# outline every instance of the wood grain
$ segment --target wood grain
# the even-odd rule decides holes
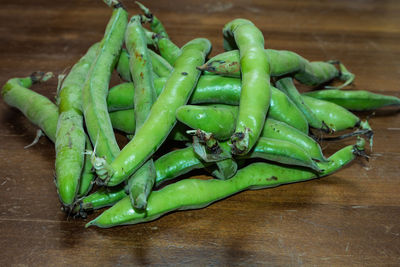
[[[397,109],[384,109],[371,116],[370,123],[375,131],[374,146],[369,162],[361,159],[327,178],[265,190],[243,192],[203,209],[170,214],[150,223],[110,229],[84,228],[85,220],[69,218],[61,211],[53,180],[54,172],[54,146],[49,140],[43,139],[35,146],[26,150],[22,148],[33,140],[36,130],[21,113],[0,101],[0,266],[72,265],[89,266],[147,265],[244,266],[344,266],[392,266],[400,264],[400,183],[399,176],[400,150],[398,141],[400,136],[400,117]],[[311,60],[341,59],[356,76],[353,88],[400,96],[400,28],[400,1],[292,1],[188,0],[166,1],[143,1],[164,23],[172,40],[180,46],[196,37],[208,37],[213,44],[212,55],[222,52],[222,26],[230,20],[239,17],[251,19],[262,31],[268,48],[292,50]],[[85,52],[89,46],[101,38],[111,12],[101,1],[43,1],[3,0],[0,12],[0,83],[4,84],[9,78],[24,76],[36,70],[51,71],[58,74],[71,67]],[[33,87],[36,91],[54,99],[57,82],[53,79],[47,83]],[[324,152],[328,155],[351,141],[323,143]],[[129,11],[133,14],[139,11],[132,1],[124,1]],[[357,113],[363,118],[370,116],[371,112]],[[112,82],[119,83],[117,75]],[[98,212],[88,217],[94,218]]]

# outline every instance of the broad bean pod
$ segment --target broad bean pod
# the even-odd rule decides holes
[[[128,20],[128,13],[118,1],[109,1],[114,8],[103,38],[100,43],[96,57],[89,72],[88,76],[83,86],[82,103],[86,127],[92,142],[95,146],[96,154],[104,160],[110,162],[118,155],[120,150],[115,138],[108,113],[106,101],[111,74],[120,53]]]
[[[182,53],[176,62],[174,70],[171,74],[162,92],[155,102],[147,119],[131,141],[127,144],[118,156],[109,165],[106,161],[98,165],[94,164],[97,174],[103,179],[105,184],[109,186],[114,186],[122,182],[138,169],[160,146],[166,138],[176,122],[175,115],[176,109],[186,103],[198,80],[200,73],[195,67],[203,64],[205,58],[211,48],[210,42],[206,39],[199,38],[191,41],[182,48]],[[167,105],[168,109],[164,109]]]
[[[148,48],[148,52],[150,56],[153,73],[153,76],[157,75],[159,77],[168,77],[173,69],[171,65],[162,57],[153,51]],[[130,55],[126,49],[122,49],[119,58],[116,69],[120,77],[125,81],[132,81],[130,68],[129,65]]]
[[[361,142],[357,145],[353,146],[351,145],[341,149],[329,158],[329,162],[323,163],[319,163],[320,168],[324,170],[321,174],[299,167],[286,167],[265,163],[254,163],[238,171],[236,175],[228,180],[217,180],[213,179],[209,180],[186,179],[167,186],[158,191],[153,191],[149,198],[148,204],[146,212],[140,212],[132,208],[128,196],[121,200],[112,207],[105,211],[98,217],[86,224],[86,227],[93,226],[107,228],[121,225],[134,224],[151,221],[156,219],[167,213],[178,210],[197,209],[205,207],[217,201],[228,197],[241,191],[268,188],[290,183],[299,182],[322,177],[330,174],[338,170],[356,158],[364,150],[364,143]]]
[[[179,108],[176,114],[178,120],[193,129],[198,129],[212,134],[217,139],[221,136],[226,137],[232,134],[239,107],[219,104],[213,104],[204,106],[186,105]],[[309,154],[311,158],[320,161],[326,161],[326,160],[322,153],[319,145],[315,140],[299,130],[283,122],[278,121],[271,118],[267,117],[261,134],[262,137],[267,137],[280,140],[288,141],[293,143],[300,147]]]
[[[238,105],[239,103],[241,88],[241,79],[211,75],[204,75],[199,78],[198,83],[189,100],[189,103],[193,104],[212,103],[219,103],[233,105]],[[286,123],[296,128],[305,133],[308,133],[308,123],[301,111],[296,106],[284,93],[274,87],[271,87],[271,101],[268,116],[275,119]],[[131,83],[123,83],[110,89],[107,100],[108,107],[109,111],[133,108],[134,88]],[[154,83],[157,94],[160,94],[166,81],[165,77],[159,79],[155,79]]]
[[[331,132],[328,126],[314,114],[313,110],[303,101],[302,97],[296,88],[291,77],[287,77],[280,79],[276,82],[276,86],[289,97],[302,112],[311,127],[327,132]]]
[[[145,33],[142,27],[140,16],[137,15],[132,17],[127,27],[125,38],[125,42],[129,52],[132,56],[130,59],[130,70],[135,90],[134,104],[135,118],[136,121],[135,126],[137,133],[147,118],[154,102],[157,97],[154,87],[152,72],[152,66],[145,38]],[[129,194],[132,204],[135,208],[144,209],[147,204],[147,199],[153,187],[156,176],[153,159],[151,158],[146,162],[129,178],[128,185]]]
[[[56,139],[57,125],[59,117],[59,110],[57,106],[46,97],[28,89],[33,84],[40,82],[45,81],[51,77],[51,75],[39,72],[35,72],[31,76],[23,78],[14,78],[9,80],[4,86],[2,91],[2,95],[6,103],[13,107],[17,108],[19,110],[27,117],[30,122],[39,127],[50,140],[55,143]],[[87,193],[90,189],[94,175],[91,170],[92,166],[89,155],[86,155],[85,158],[83,170],[81,176],[81,180],[78,194],[81,196]],[[87,137],[86,142],[87,149],[91,149],[90,141]]]
[[[266,55],[264,51],[264,38],[261,32],[251,21],[244,19],[235,19],[224,26],[223,31],[225,48],[231,48],[231,46],[235,46],[239,48],[241,69],[242,85],[240,97],[239,114],[236,123],[235,133],[232,135],[231,140],[233,146],[232,153],[238,155],[247,154],[255,144],[261,132],[264,121],[270,105],[271,92],[270,77],[270,70]]]
[[[388,106],[400,106],[400,98],[393,96],[385,95],[371,92],[363,90],[340,90],[331,89],[327,90],[319,90],[307,92],[303,93],[303,95],[334,103],[343,107],[350,110],[359,111],[373,110]]]
[[[291,51],[282,50],[264,49],[270,65],[271,76],[274,77],[289,75],[293,76],[296,80],[303,84],[311,86],[315,86],[323,84],[337,78],[345,82],[345,83],[338,87],[329,87],[332,88],[341,88],[351,83],[354,79],[354,75],[347,70],[344,65],[336,61],[320,62],[322,61],[310,62],[301,56]],[[232,77],[240,77],[240,68],[241,70],[239,51],[237,50],[232,50],[216,55],[199,68],[209,74],[217,74]],[[335,66],[335,64],[339,64],[339,71]]]
[[[55,167],[56,175],[56,184],[60,201],[68,210],[72,207],[78,194],[79,187],[82,170],[84,163],[84,157],[86,138],[84,127],[82,108],[82,85],[84,83],[90,67],[95,57],[99,44],[97,43],[90,47],[86,54],[74,65],[69,73],[64,80],[58,94],[57,99],[59,110],[59,117],[57,127],[55,147],[56,153]]]
[[[301,166],[313,169],[319,173],[321,170],[316,163],[305,150],[293,142],[280,139],[276,139],[265,137],[260,137],[252,149],[245,155],[239,155],[234,157],[238,159],[259,158],[271,161],[289,165]],[[216,145],[212,146],[212,137],[207,140],[203,139],[205,134],[197,130],[197,138],[194,138],[193,147],[198,156],[206,162],[215,162],[231,157],[232,145],[228,142],[221,142]],[[204,145],[201,143],[207,143]]]

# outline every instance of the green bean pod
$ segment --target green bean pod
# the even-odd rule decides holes
[[[58,111],[58,107],[47,98],[29,89],[33,84],[46,81],[53,75],[51,73],[35,72],[31,76],[22,78],[13,78],[7,81],[7,82],[2,89],[2,96],[7,104],[20,110],[28,119],[30,121],[41,129],[51,141],[55,142],[56,138],[57,123],[59,114]]]
[[[74,213],[81,213],[81,215],[87,215],[82,213],[87,211],[99,209],[105,207],[111,206],[116,203],[120,200],[127,196],[124,187],[117,187],[111,188],[101,187],[100,189],[93,193],[80,199],[76,204],[74,208]]]
[[[333,131],[339,131],[360,126],[361,120],[355,115],[349,111],[342,107],[333,103],[303,95],[302,98],[305,104],[311,109],[318,119],[322,121]]]
[[[154,166],[156,173],[156,186],[158,186],[165,182],[178,177],[196,169],[205,169],[211,172],[213,176],[225,180],[230,173],[222,173],[228,169],[224,166],[218,166],[219,162],[217,164],[204,162],[200,160],[196,153],[193,151],[193,147],[190,146],[185,148],[172,151],[162,156],[155,161],[154,162]],[[126,190],[122,187],[118,186],[114,188],[106,188],[104,187],[92,194],[81,199],[76,205],[75,212],[97,209],[107,206],[112,206],[117,201],[126,196]],[[225,160],[222,164],[227,164]]]
[[[129,134],[134,134],[135,132],[135,128],[136,124],[135,117],[134,109],[130,109],[126,110],[122,110],[110,112],[109,114],[113,129],[115,129],[123,132]]]
[[[313,169],[314,170],[320,172],[321,170],[316,163],[307,152],[293,142],[280,139],[276,139],[265,137],[260,137],[253,148],[250,150],[248,154],[236,156],[237,159],[259,158],[280,163],[289,165],[302,166]],[[212,136],[209,140],[204,140],[197,130],[197,138],[194,139],[193,146],[196,153],[206,162],[213,162],[222,160],[230,157],[232,147],[229,142],[225,142],[217,143],[218,147],[210,145],[212,140]],[[209,141],[209,143],[204,146],[200,143]]]
[[[135,132],[135,117],[133,108],[126,110],[122,110],[111,112],[109,113],[111,122],[114,129],[121,131],[129,135],[133,135]],[[168,137],[170,140],[181,141],[190,141],[191,137],[185,132],[190,129],[183,124],[177,123],[173,129]]]
[[[228,180],[210,180],[186,179],[167,186],[158,191],[153,191],[149,199],[146,212],[141,212],[132,208],[128,196],[121,200],[112,207],[105,211],[98,217],[86,224],[86,227],[93,226],[107,228],[120,225],[135,224],[154,220],[171,211],[203,208],[217,201],[242,191],[274,187],[285,184],[304,181],[325,176],[337,171],[345,165],[351,162],[360,152],[364,148],[363,143],[353,146],[348,146],[340,150],[330,157],[329,162],[323,163],[319,163],[320,168],[324,170],[321,174],[301,167],[285,167],[267,163],[254,163],[238,171],[235,176]]]
[[[237,119],[235,133],[232,135],[231,140],[233,146],[232,153],[238,155],[247,154],[255,144],[260,134],[270,105],[271,89],[269,73],[270,73],[269,66],[266,55],[264,51],[264,38],[261,32],[253,23],[248,20],[242,19],[235,19],[224,26],[223,32],[225,43],[230,45],[234,42],[239,49],[242,81],[242,85],[240,97],[239,114]]]
[[[214,138],[218,139],[221,136],[228,136],[233,133],[233,129],[236,119],[238,111],[238,107],[226,105],[214,105],[200,106],[186,105],[179,108],[176,114],[179,121],[187,125],[193,129],[198,129],[213,134]],[[309,154],[312,159],[320,161],[326,161],[324,156],[318,143],[306,134],[295,128],[283,122],[267,117],[262,131],[261,136],[280,140],[289,141],[300,147]]]
[[[153,77],[155,73],[158,77],[168,77],[172,71],[172,67],[164,58],[157,54],[153,51],[149,49],[148,48],[148,52],[150,56],[153,73]],[[129,64],[130,56],[128,52],[124,49],[122,49],[119,58],[116,68],[117,71],[120,77],[125,81],[132,81],[131,76],[131,74]]]
[[[270,66],[270,75],[273,77],[277,77],[285,75],[299,72],[305,69],[305,65],[309,63],[307,60],[295,53],[290,51],[269,49],[265,49],[266,56]],[[237,50],[232,50],[217,55],[207,61],[200,69],[205,71],[208,74],[217,74],[230,77],[235,77],[237,78],[241,76],[240,70],[241,70],[239,51]]]
[[[261,136],[275,139],[279,140],[283,140],[291,142],[295,144],[304,150],[313,160],[322,161],[327,161],[323,154],[319,145],[315,140],[297,129],[283,122],[278,121],[271,118],[267,118],[262,132]]]
[[[232,106],[232,110],[225,106],[226,107],[211,106],[207,108],[201,106],[189,105],[185,105],[177,109],[176,114],[176,118],[181,122],[193,129],[200,129],[206,132],[212,133],[217,140],[225,140],[229,138],[234,132],[235,128],[235,124],[237,116],[237,107]]]
[[[181,53],[181,49],[176,45],[168,38],[156,34],[153,37],[154,44],[157,48],[160,54],[167,62],[173,66],[174,66],[176,61],[180,55]]]
[[[290,75],[303,84],[311,86],[315,86],[323,84],[337,78],[345,82],[340,87],[332,87],[328,86],[325,88],[341,88],[351,83],[354,79],[354,74],[350,73],[343,64],[337,61],[319,62],[310,62],[294,52],[282,50],[265,49],[271,71],[270,75],[273,77],[278,77],[286,75]],[[238,50],[232,50],[216,55],[199,68],[209,74],[217,74],[232,77],[240,77],[240,70],[241,68],[239,54]],[[334,65],[339,63],[339,71]]]
[[[276,82],[276,86],[289,97],[302,112],[307,120],[309,125],[314,128],[322,130],[326,132],[331,132],[328,126],[314,114],[313,110],[303,101],[302,97],[296,88],[291,77],[287,77],[281,79]]]
[[[110,162],[118,155],[120,150],[116,141],[108,113],[106,100],[111,73],[118,59],[123,41],[128,19],[128,13],[118,1],[111,1],[114,5],[114,9],[103,38],[100,43],[96,58],[93,63],[83,88],[83,93],[82,102],[85,121],[86,125],[91,141],[95,145],[96,155],[103,158],[106,161]]]
[[[239,79],[235,78],[231,78],[212,75],[204,75],[206,76],[201,76],[195,89],[189,101],[190,104],[213,103],[219,103],[231,105],[238,105],[239,103],[241,87],[241,83]],[[302,113],[288,97],[283,92],[273,87],[271,89],[271,101],[268,116],[275,119],[286,123],[296,128],[305,133],[308,133],[308,125],[307,121]],[[109,111],[128,109],[133,108],[134,89],[132,83],[124,83],[111,88],[107,100],[107,102]],[[157,94],[160,94],[162,90],[166,80],[165,78],[155,79],[154,83]]]
[[[130,70],[135,89],[134,106],[136,123],[135,128],[136,133],[146,120],[153,104],[157,96],[153,85],[152,68],[150,57],[147,47],[144,30],[141,25],[141,21],[140,16],[137,15],[132,17],[128,25],[126,33],[126,46],[130,54],[133,55],[130,60]],[[129,194],[133,207],[141,209],[145,209],[147,204],[147,199],[153,187],[156,176],[153,159],[150,159],[145,163],[129,178],[128,187]]]
[[[155,74],[156,73],[159,77],[163,77],[168,78],[172,71],[173,71],[173,67],[162,57],[153,51],[149,49],[148,52],[150,56],[151,60],[152,67]]]
[[[132,80],[130,72],[129,62],[130,58],[128,51],[125,49],[121,49],[120,55],[117,62],[116,67],[117,72],[122,80],[126,81],[131,82]]]
[[[386,95],[374,93],[368,91],[362,90],[344,90],[331,89],[327,90],[319,90],[307,92],[303,93],[303,95],[334,103],[343,107],[350,110],[359,111],[364,111],[377,109],[388,106],[400,106],[400,98],[393,96]]]
[[[56,173],[56,185],[61,203],[69,209],[74,203],[78,193],[81,175],[84,162],[84,156],[86,139],[86,135],[84,130],[82,108],[82,86],[85,82],[90,67],[95,57],[99,44],[97,43],[90,47],[86,54],[73,66],[70,72],[64,80],[58,94],[57,100],[59,108],[59,117],[57,127],[55,147],[56,151],[55,169]]]
[[[293,142],[280,139],[276,139],[265,137],[260,137],[253,149],[246,155],[241,157],[256,158],[260,158],[285,164],[290,165],[302,166],[313,169],[318,172],[321,172],[321,170],[317,164],[310,156],[307,152]]]
[[[38,126],[53,143],[55,143],[57,130],[57,126],[59,115],[59,108],[47,98],[27,88],[33,85],[32,84],[44,81],[51,77],[49,74],[45,74],[40,72],[35,72],[30,77],[22,78],[18,78],[10,79],[3,88],[2,95],[6,103],[20,110],[33,124]],[[91,170],[92,166],[89,154],[85,156],[83,171],[81,175],[81,183],[79,189],[79,195],[81,196],[86,193],[87,193],[90,188],[91,182],[95,176]],[[90,142],[88,138],[86,144],[90,149]]]
[[[161,145],[166,138],[176,122],[175,113],[178,108],[186,103],[198,80],[200,73],[195,67],[204,63],[204,59],[211,49],[211,45],[208,40],[199,38],[191,41],[182,48],[182,53],[176,62],[174,70],[171,74],[163,90],[156,100],[146,121],[135,134],[134,138],[129,142],[111,164],[104,162],[98,165],[94,164],[97,174],[105,180],[105,184],[109,186],[114,186],[124,181],[130,175],[136,171]]]
[[[95,176],[94,172],[92,171],[91,156],[89,153],[85,153],[84,163],[83,168],[81,175],[79,187],[77,197],[82,197],[87,195],[93,187]],[[86,136],[86,148],[85,146],[86,151],[91,151],[94,149],[93,148],[87,135]]]

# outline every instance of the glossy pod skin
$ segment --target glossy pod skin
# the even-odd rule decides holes
[[[313,169],[318,172],[322,172],[319,167],[306,151],[292,142],[280,139],[276,139],[265,137],[260,137],[253,149],[246,155],[243,157],[256,158],[260,158],[285,164],[298,166],[302,166]]]
[[[204,63],[204,59],[211,49],[211,43],[206,39],[193,39],[182,48],[182,53],[176,62],[174,70],[167,81],[163,90],[156,100],[146,121],[139,130],[135,134],[134,138],[129,142],[111,164],[105,164],[101,166],[94,166],[98,175],[103,179],[105,184],[109,186],[114,186],[124,181],[142,165],[162,144],[172,129],[176,122],[175,113],[177,108],[187,103],[187,101],[196,84],[200,74],[196,67]],[[164,109],[167,105],[168,109]]]
[[[239,103],[241,88],[241,83],[240,79],[213,75],[204,75],[199,78],[198,83],[189,100],[189,103],[194,104],[206,104],[213,103],[233,105],[238,105]],[[277,120],[282,121],[300,130],[305,133],[308,133],[308,124],[303,114],[287,96],[279,90],[274,87],[271,87],[271,101],[268,116]],[[109,111],[133,108],[134,89],[132,83],[123,83],[110,89],[107,100],[108,107]],[[166,81],[166,78],[159,78],[154,80],[154,83],[157,94],[160,94]]]
[[[301,167],[286,167],[265,163],[254,163],[238,171],[236,175],[228,180],[217,180],[213,179],[209,180],[186,179],[167,186],[158,191],[154,191],[150,196],[147,208],[145,213],[133,209],[128,198],[126,197],[104,212],[99,216],[87,224],[86,227],[93,226],[107,228],[120,225],[135,224],[154,220],[171,211],[203,208],[217,201],[239,192],[250,189],[260,189],[274,187],[285,184],[304,181],[325,176],[337,171],[344,166],[354,160],[359,151],[363,149],[363,143],[356,146],[348,146],[340,150],[330,157],[328,163],[319,163],[320,168],[325,171],[319,174]]]
[[[58,107],[46,97],[27,88],[33,85],[32,84],[43,81],[46,81],[50,76],[46,74],[38,72],[33,74],[29,77],[23,78],[18,78],[10,79],[3,88],[2,95],[6,103],[20,110],[33,124],[38,126],[50,140],[55,143],[59,113]],[[91,182],[94,176],[93,172],[91,171],[92,167],[90,160],[90,156],[86,154],[83,170],[81,176],[81,181],[78,193],[81,196],[87,193],[91,187]],[[86,146],[90,149],[90,142],[87,138]]]
[[[95,57],[99,44],[97,43],[90,47],[86,54],[73,66],[70,72],[63,81],[61,88],[58,94],[57,99],[59,110],[59,117],[57,127],[55,147],[56,151],[55,169],[56,173],[56,185],[61,203],[68,208],[72,207],[77,196],[79,187],[82,170],[84,163],[84,154],[86,146],[86,135],[84,129],[83,121],[82,102],[81,98],[82,94],[82,86],[84,83],[90,67]]]
[[[117,187],[111,188],[101,187],[100,189],[93,193],[87,196],[80,199],[76,204],[74,208],[74,214],[80,213],[81,217],[86,217],[85,211],[96,210],[105,207],[111,206],[116,203],[120,200],[127,196],[124,187]]]
[[[160,77],[168,77],[170,73],[171,73],[173,68],[172,67],[165,59],[153,51],[149,49],[148,48],[148,52],[150,56],[153,73],[153,75],[155,74]],[[132,81],[130,69],[129,64],[130,56],[126,49],[122,49],[119,58],[118,62],[116,66],[117,71],[122,79],[129,82]]]
[[[291,75],[301,83],[306,85],[315,86],[326,83],[335,78],[344,79],[350,79],[346,76],[342,78],[341,74],[333,64],[329,62],[310,62],[294,52],[282,50],[264,49],[270,66],[270,75],[273,77],[278,77],[286,75]],[[209,61],[200,68],[210,74],[217,74],[232,77],[240,77],[240,72],[241,66],[238,50],[232,50],[217,55],[209,60]]]
[[[275,139],[288,141],[293,143],[302,148],[313,160],[322,161],[327,161],[323,154],[319,145],[315,140],[297,129],[283,122],[278,121],[271,118],[267,118],[262,132],[261,136]]]
[[[134,87],[134,101],[135,123],[135,132],[137,132],[146,120],[150,112],[152,105],[157,97],[153,82],[152,70],[153,68],[151,63],[149,50],[147,48],[145,33],[142,27],[140,16],[137,15],[132,17],[127,27],[125,38],[125,43],[131,56],[130,59],[130,70]],[[145,209],[147,204],[147,199],[153,187],[156,176],[153,160],[151,158],[146,162],[129,178],[128,185],[128,191],[133,207],[141,209]]]
[[[230,106],[233,108],[229,108],[229,106],[219,107],[215,105],[207,107],[202,106],[190,105],[184,105],[177,109],[176,114],[176,119],[193,129],[200,129],[208,133],[212,133],[214,137],[218,140],[227,140],[233,133],[235,129],[235,124],[237,116],[238,110],[237,106]]]
[[[177,119],[181,122],[187,125],[193,129],[198,129],[213,134],[213,136],[216,140],[220,136],[228,136],[233,133],[233,130],[239,107],[219,104],[218,106],[217,104],[203,106],[187,105],[180,107],[177,111]],[[318,143],[306,134],[291,126],[283,122],[278,121],[271,118],[267,117],[262,131],[261,136],[280,140],[288,141],[297,145],[310,155],[312,159],[320,161],[326,161],[324,156]]]
[[[224,40],[224,48],[228,50],[238,47],[240,56],[242,84],[241,92],[240,96],[239,113],[236,123],[235,133],[231,137],[231,141],[233,146],[232,153],[238,155],[243,155],[248,153],[254,145],[260,135],[270,104],[271,93],[270,74],[269,64],[264,49],[264,38],[260,30],[251,22],[245,19],[235,19],[224,26],[223,30]]]
[[[351,128],[358,127],[361,121],[358,117],[349,111],[342,107],[333,103],[303,95],[302,97],[305,104],[310,107],[310,108],[314,113],[318,119],[322,121],[333,131],[339,131]]]
[[[368,91],[362,90],[344,90],[330,89],[328,90],[319,90],[307,92],[303,93],[303,95],[334,103],[343,107],[350,110],[359,111],[373,110],[388,106],[400,106],[400,98],[393,96],[386,95],[374,93]]]
[[[303,101],[302,97],[296,88],[291,77],[284,77],[286,78],[279,79],[276,83],[277,88],[278,88],[288,96],[303,114],[307,120],[308,124],[312,127],[318,129],[328,132],[330,131],[328,126],[314,114],[313,110]]]
[[[111,112],[109,114],[112,125],[113,128],[128,134],[134,134],[135,132],[135,125],[136,127],[134,109],[130,109],[126,110],[122,110]]]
[[[83,93],[82,102],[86,127],[91,140],[95,147],[96,156],[102,157],[106,161],[110,162],[118,155],[120,150],[116,141],[108,113],[106,100],[108,92],[108,88],[112,71],[118,59],[123,41],[128,19],[128,14],[121,4],[117,1],[111,1],[114,5],[114,9],[103,38],[100,43],[98,51],[83,88]]]
[[[50,73],[46,74],[41,72],[34,72],[31,76],[22,78],[15,78],[8,80],[2,89],[2,97],[7,104],[20,110],[33,124],[38,126],[46,135],[51,141],[55,142],[56,138],[57,123],[59,114],[58,111],[58,107],[47,98],[29,89],[33,84],[45,81],[51,77]]]
[[[307,167],[319,172],[321,171],[318,166],[313,160],[307,152],[293,142],[280,139],[276,139],[265,137],[260,137],[257,141],[254,147],[250,150],[248,154],[234,157],[238,159],[259,158],[284,164]],[[194,140],[193,146],[196,153],[206,162],[213,162],[228,158],[231,152],[232,148],[231,144],[228,142],[217,143],[220,149],[216,150],[212,146],[209,150],[207,146],[203,146],[199,145],[201,141]]]
[[[154,163],[156,174],[156,187],[167,181],[178,177],[196,169],[202,169],[207,168],[213,164],[202,162],[194,152],[192,146],[190,146],[185,148],[172,151],[158,158]],[[125,187],[118,186],[113,188],[107,188],[103,187],[89,196],[82,198],[76,205],[75,212],[101,208],[107,206],[111,206],[119,200],[127,196]]]
[[[156,33],[153,37],[153,42],[154,44],[157,48],[160,54],[167,62],[173,66],[174,66],[176,61],[181,54],[181,49],[176,45],[169,39],[157,34]]]
[[[148,51],[150,55],[152,67],[155,74],[156,74],[160,77],[165,78],[163,77],[168,78],[172,71],[173,71],[173,67],[163,58],[159,55],[153,51],[149,49]]]
[[[273,77],[277,77],[289,74],[296,73],[305,69],[305,65],[309,63],[307,60],[295,53],[290,51],[269,49],[265,49],[266,56],[270,66],[270,75]],[[237,78],[241,76],[240,69],[240,58],[238,50],[232,50],[217,55],[207,61],[201,68],[203,70],[208,74],[217,74],[230,77],[235,77]]]
[[[135,132],[135,117],[133,108],[126,110],[122,110],[111,112],[109,113],[111,122],[114,129],[121,131],[129,135],[133,135]],[[186,126],[180,123],[177,123],[170,133],[171,134],[167,137],[171,140],[180,141],[190,141],[192,137],[185,132],[189,130]],[[129,140],[131,138],[128,136]],[[89,151],[92,149],[88,149]]]

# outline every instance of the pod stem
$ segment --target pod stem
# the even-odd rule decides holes
[[[141,3],[137,1],[134,2],[137,4],[144,14],[144,15],[147,19],[147,21],[151,23],[153,19],[154,16],[153,15],[151,11]]]
[[[31,144],[28,145],[23,148],[26,149],[27,149],[33,146],[39,142],[40,138],[40,137],[45,136],[42,130],[40,129],[39,128],[36,132],[36,135],[34,139]]]
[[[344,82],[342,85],[338,86],[325,86],[326,89],[341,89],[349,85],[354,81],[355,77],[355,75],[349,71],[348,70],[340,61],[336,60],[332,60],[327,63],[336,64],[339,66],[339,79]]]
[[[117,8],[124,8],[122,3],[118,0],[103,0],[104,3],[110,7]]]
[[[218,74],[222,74],[216,69],[218,68],[212,65],[214,64],[218,66],[218,64],[223,64],[226,62],[222,60],[214,60],[210,62],[209,62],[197,67],[196,68],[201,71],[205,71],[212,72]]]
[[[229,158],[232,156],[221,148],[218,142],[214,137],[213,134],[197,129],[199,130],[190,130],[186,133],[193,135],[193,147],[194,151],[200,158],[206,162],[213,162]]]
[[[368,161],[370,157],[370,156],[367,155],[365,151],[365,140],[363,138],[359,137],[358,137],[356,145],[354,145],[353,152],[354,155],[363,157]]]
[[[37,72],[33,72],[30,76],[31,79],[33,84],[44,82],[45,82],[54,76],[52,72],[47,72],[47,73],[39,71],[35,71]]]
[[[232,150],[232,154],[236,155],[240,155],[244,153],[247,149],[249,144],[249,135],[250,129],[248,128],[244,128],[246,129],[242,132],[236,132],[232,135],[231,140],[232,144],[231,146]]]

